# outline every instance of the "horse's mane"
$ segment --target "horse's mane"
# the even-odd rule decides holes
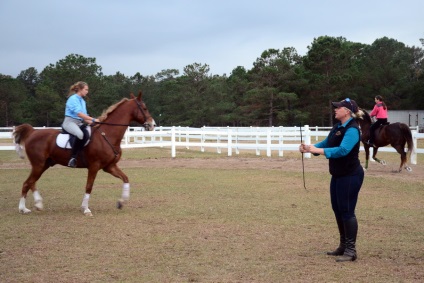
[[[364,114],[363,114],[362,118],[365,122],[370,124],[372,123],[371,118],[369,114],[366,110],[362,109],[361,109]]]
[[[101,122],[107,119],[108,115],[111,113],[122,104],[130,99],[126,98],[123,98],[123,99],[115,104],[110,106],[108,109],[104,110],[100,117],[98,118],[100,122]]]

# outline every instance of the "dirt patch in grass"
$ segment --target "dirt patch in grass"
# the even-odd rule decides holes
[[[424,231],[423,198],[424,165],[412,165],[413,172],[392,173],[399,163],[399,155],[382,155],[388,162],[387,167],[371,162],[360,196],[357,209],[359,223],[358,246],[358,261],[342,264],[323,254],[337,245],[337,230],[329,202],[328,189],[329,180],[328,161],[322,156],[304,160],[307,191],[303,190],[302,171],[302,160],[295,154],[272,158],[238,156],[228,157],[197,154],[189,157],[170,158],[150,151],[127,151],[119,164],[131,181],[131,200],[123,210],[117,210],[114,205],[122,188],[121,181],[103,172],[98,174],[90,202],[94,217],[84,217],[79,211],[85,184],[86,170],[57,167],[47,170],[39,182],[39,188],[44,199],[45,211],[20,216],[17,212],[20,187],[30,168],[27,160],[4,159],[0,164],[0,282],[275,282],[420,282],[424,276]],[[30,195],[27,206],[32,209],[33,201]],[[192,153],[178,152],[182,156]]]

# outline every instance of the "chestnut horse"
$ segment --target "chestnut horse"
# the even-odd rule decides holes
[[[122,171],[117,164],[121,157],[122,153],[120,145],[123,137],[130,122],[134,121],[143,125],[146,130],[153,130],[156,125],[145,104],[142,100],[142,93],[140,92],[137,98],[131,93],[131,99],[125,98],[108,108],[99,118],[99,122],[91,128],[91,136],[90,141],[79,154],[77,160],[77,168],[88,168],[88,175],[85,190],[85,194],[83,199],[81,208],[86,216],[92,216],[88,203],[89,199],[97,173],[100,169],[122,180],[123,184],[122,197],[118,200],[117,207],[121,209],[123,205],[129,198],[130,187],[128,177]],[[19,204],[19,212],[24,214],[32,212],[25,205],[27,194],[30,189],[33,193],[36,210],[43,210],[42,198],[36,187],[36,182],[47,169],[57,164],[67,166],[72,150],[59,147],[56,143],[56,139],[60,133],[60,130],[50,129],[43,129],[37,130],[27,123],[16,127],[13,134],[18,153],[23,159],[22,148],[21,144],[25,146],[26,153],[32,167],[28,178],[23,182],[21,197]]]
[[[376,156],[379,147],[382,147],[390,144],[401,156],[401,163],[398,172],[401,172],[403,166],[408,171],[413,170],[408,166],[406,165],[408,157],[407,154],[408,153],[409,157],[413,149],[413,143],[412,134],[408,126],[403,123],[396,122],[387,125],[383,125],[376,129],[373,152],[373,159],[381,164],[386,165],[385,160],[379,160]],[[360,125],[362,134],[361,136],[361,140],[364,146],[366,157],[365,169],[368,169],[369,153],[370,146],[367,142],[369,139],[370,131],[370,127],[372,123],[370,115],[366,111],[362,109],[364,116],[357,120]],[[406,143],[408,147],[407,153],[405,151],[405,147]]]

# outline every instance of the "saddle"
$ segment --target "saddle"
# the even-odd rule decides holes
[[[61,148],[71,149],[75,141],[76,138],[77,137],[67,132],[62,128],[62,132],[57,136],[56,141],[57,146]],[[87,146],[90,141],[91,133],[91,127],[89,126],[84,125],[79,128],[83,131],[84,135],[83,139],[84,141],[84,147]]]
[[[379,126],[379,128],[385,126],[390,125],[390,121],[389,123],[388,121],[384,123]],[[376,123],[372,123],[371,125],[375,124]]]

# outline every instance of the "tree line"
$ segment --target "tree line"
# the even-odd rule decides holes
[[[410,47],[396,40],[385,37],[377,39],[371,44],[351,42],[342,37],[322,36],[314,39],[305,56],[300,56],[295,48],[269,49],[264,51],[249,70],[239,66],[233,69],[230,75],[212,75],[208,64],[194,63],[183,68],[182,73],[176,69],[165,69],[155,75],[144,76],[139,73],[129,77],[119,72],[114,75],[104,75],[95,58],[89,58],[76,54],[71,54],[59,61],[44,68],[40,73],[32,67],[22,71],[16,78],[0,74],[0,126],[10,126],[27,123],[37,126],[61,126],[65,104],[69,87],[76,81],[87,81],[90,89],[87,102],[88,113],[93,116],[99,116],[107,107],[142,89],[144,100],[157,123],[164,126],[290,126],[307,124],[311,125],[328,126],[332,124],[333,114],[331,103],[348,97],[355,100],[361,108],[372,109],[375,95],[382,95],[391,110],[424,109],[424,78],[423,49],[419,47]],[[420,40],[424,47],[424,40]]]

